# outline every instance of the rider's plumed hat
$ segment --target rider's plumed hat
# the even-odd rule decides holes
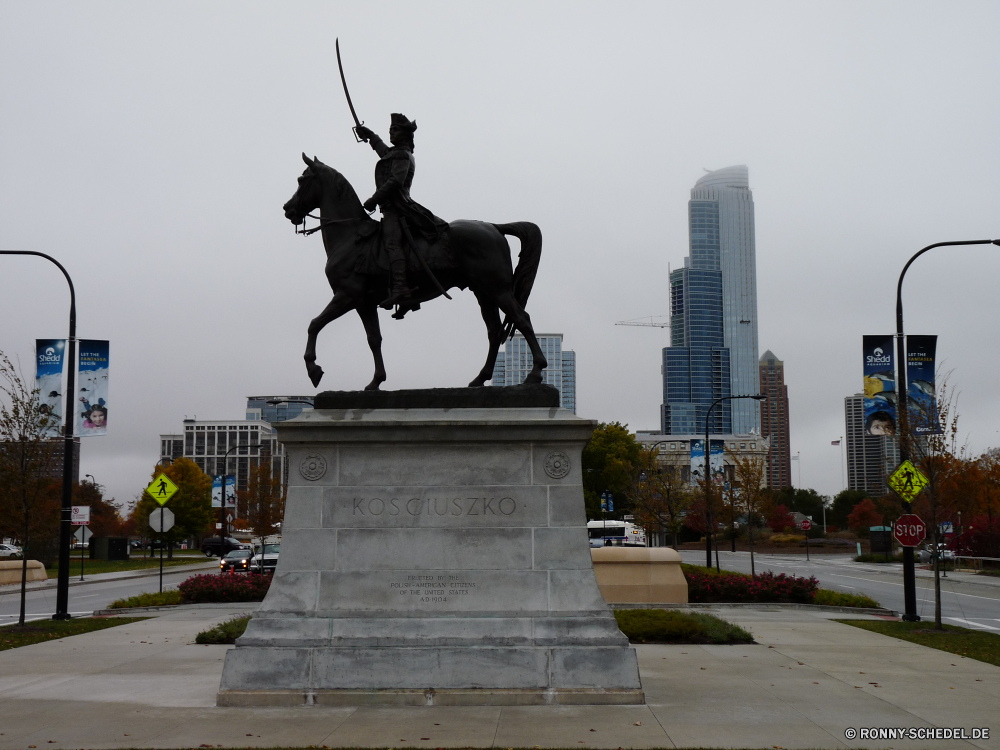
[[[409,130],[411,133],[417,129],[417,123],[414,121],[411,122],[406,116],[400,113],[391,113],[391,124],[395,126]]]

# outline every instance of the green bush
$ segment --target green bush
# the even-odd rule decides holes
[[[110,609],[118,609],[140,607],[152,607],[172,605],[176,605],[181,603],[181,592],[174,589],[160,593],[146,593],[114,601],[109,606]]]
[[[822,589],[818,589],[815,598],[814,603],[818,605],[867,608],[878,608],[881,606],[879,602],[863,594],[855,594]]]
[[[247,615],[239,615],[212,628],[197,634],[195,643],[202,644],[234,644],[237,638],[243,635],[251,616]]]
[[[726,644],[753,643],[752,635],[744,629],[708,614],[657,609],[631,609],[613,611],[619,627],[632,643],[657,643]]]
[[[903,557],[901,553],[893,556],[889,556],[884,554],[872,554],[866,553],[861,555],[856,555],[852,558],[855,562],[870,563],[903,562]]]

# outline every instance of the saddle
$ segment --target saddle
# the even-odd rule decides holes
[[[451,251],[449,233],[447,225],[435,225],[432,231],[416,228],[409,221],[408,232],[404,232],[404,248],[406,252],[408,272],[421,273],[425,270],[422,260],[431,271],[442,271],[455,269],[455,262]],[[356,242],[361,250],[355,269],[359,273],[367,275],[384,275],[389,273],[389,258],[384,245],[381,222],[373,221],[362,224],[357,233]]]

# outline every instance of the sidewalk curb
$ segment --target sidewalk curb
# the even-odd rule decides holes
[[[159,576],[159,567],[146,572],[130,575],[122,575],[110,578],[91,579],[82,581],[70,579],[69,583],[70,587],[125,580],[129,580]],[[191,572],[198,570],[212,568],[204,568],[204,564],[193,564],[189,566],[172,566],[164,568],[164,574],[182,572]],[[47,590],[57,588],[57,579],[48,579],[50,581],[38,586],[29,585],[25,588],[27,592]],[[0,587],[0,594],[12,593],[20,590],[20,582]],[[6,586],[17,587],[7,591],[3,590]],[[217,562],[213,567],[218,568]]]
[[[256,611],[262,602],[231,602],[229,603],[200,603],[127,608],[117,609],[108,609],[94,610],[92,617],[140,614],[177,611],[220,609],[226,609],[248,605],[253,605],[251,610]]]
[[[731,608],[765,611],[796,610],[851,614],[898,617],[899,613],[893,610],[882,608],[866,608],[796,603],[762,603],[758,602],[744,603],[616,603],[608,603],[612,609],[722,609]]]

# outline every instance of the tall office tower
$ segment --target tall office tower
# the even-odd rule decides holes
[[[845,398],[845,412],[847,477],[848,489],[864,491],[879,497],[887,492],[886,478],[900,461],[898,442],[894,436],[875,436],[865,434],[864,395],[860,393]]]
[[[543,372],[543,382],[557,388],[560,393],[560,405],[576,414],[575,381],[576,362],[574,351],[562,349],[563,334],[535,334],[549,365]],[[504,349],[499,352],[491,381],[491,386],[503,386],[518,385],[522,383],[533,365],[532,355],[525,339],[518,333],[506,341]]]
[[[760,393],[769,397],[761,405],[761,435],[769,439],[770,451],[768,459],[767,482],[769,487],[778,488],[791,486],[790,453],[789,404],[787,387],[784,383],[784,364],[768,349],[761,357],[759,363],[759,381]]]
[[[704,430],[706,411],[714,400],[727,395],[755,395],[759,386],[757,329],[754,209],[746,166],[734,166],[708,173],[696,182],[689,203],[689,253],[682,268],[670,273],[671,346],[663,350],[664,402],[661,409],[661,430],[667,434],[699,433]],[[713,410],[709,431],[715,433],[760,433],[760,406],[755,400],[741,399],[723,402]]]

